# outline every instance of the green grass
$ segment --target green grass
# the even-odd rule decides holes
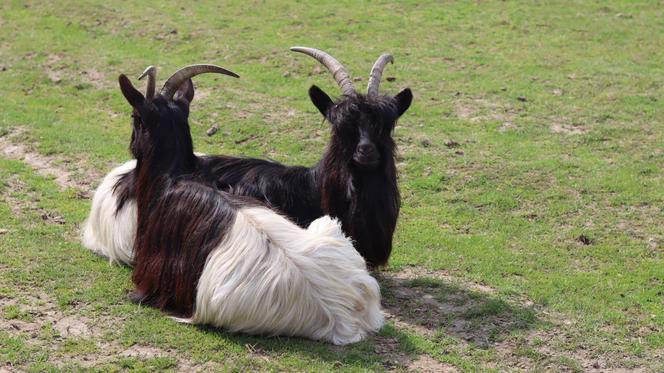
[[[315,60],[287,51],[293,44],[317,47],[332,53],[365,83],[372,63],[385,50],[395,55],[395,64],[387,66],[382,91],[393,94],[408,86],[416,98],[394,132],[398,147],[402,209],[389,271],[416,269],[445,272],[443,280],[425,276],[399,284],[415,298],[426,292],[443,304],[471,304],[464,312],[439,313],[413,298],[413,308],[400,315],[418,325],[435,324],[431,335],[391,321],[377,337],[343,349],[299,339],[251,337],[176,324],[158,312],[131,304],[125,297],[131,285],[129,268],[110,265],[82,248],[77,234],[90,204],[76,189],[62,190],[51,178],[41,176],[24,162],[0,158],[0,364],[29,371],[90,370],[94,371],[207,369],[244,371],[249,370],[363,371],[405,369],[422,354],[460,370],[588,370],[596,361],[600,366],[664,370],[664,206],[664,105],[664,8],[648,1],[617,2],[327,2],[315,5],[305,2],[196,2],[183,6],[171,1],[137,5],[119,1],[3,2],[0,7],[0,83],[5,93],[0,101],[0,134],[54,160],[84,182],[87,174],[100,175],[128,158],[129,110],[116,85],[118,73],[136,77],[147,65],[159,66],[158,81],[185,64],[208,62],[227,67],[243,77],[203,76],[196,79],[197,94],[190,119],[196,151],[266,157],[291,164],[313,164],[323,151],[329,130],[305,93],[311,83],[337,95],[338,89],[327,72],[317,73]],[[90,335],[62,336],[55,325],[64,316],[86,318]],[[487,341],[466,340],[453,327],[460,322]],[[136,346],[149,346],[161,352],[141,357],[121,353]],[[386,302],[401,299],[392,282],[382,281]],[[41,216],[60,215],[66,224],[54,224]],[[204,132],[216,122],[222,129],[209,138]],[[476,290],[473,283],[493,288],[492,294]]]

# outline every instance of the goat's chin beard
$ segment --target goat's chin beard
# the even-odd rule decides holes
[[[380,157],[378,157],[370,159],[366,159],[362,157],[354,156],[353,155],[352,162],[353,164],[358,167],[365,169],[372,169],[377,167],[380,163]]]

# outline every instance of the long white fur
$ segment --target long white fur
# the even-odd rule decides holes
[[[188,319],[178,321],[223,327],[233,332],[243,332],[251,334],[299,336],[340,345],[357,342],[369,333],[377,331],[383,325],[383,314],[380,308],[380,292],[378,283],[368,272],[364,260],[343,233],[338,221],[327,216],[317,219],[305,230],[267,208],[254,207],[240,209],[232,228],[218,247],[210,253],[198,283],[194,314]]]
[[[95,253],[108,258],[111,263],[125,264],[131,266],[133,262],[133,250],[137,221],[137,209],[135,200],[127,200],[121,210],[116,213],[117,205],[117,196],[113,189],[120,176],[133,170],[136,166],[136,159],[126,162],[110,171],[104,178],[94,193],[90,214],[83,224],[81,239],[84,246]],[[204,156],[204,153],[195,152],[195,156]]]
[[[111,263],[120,263],[132,265],[133,259],[133,247],[137,222],[137,210],[135,200],[130,200],[125,203],[121,210],[116,213],[117,205],[117,197],[113,189],[120,176],[136,168],[136,160],[131,160],[114,169],[106,175],[94,194],[90,214],[88,218],[83,224],[81,237],[83,245],[90,250],[109,259]]]

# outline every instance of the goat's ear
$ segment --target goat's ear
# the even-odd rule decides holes
[[[124,96],[131,106],[137,109],[143,105],[145,100],[144,96],[133,86],[131,82],[126,75],[122,74],[118,77],[120,88]]]
[[[186,81],[182,83],[178,89],[175,94],[175,100],[183,99],[187,101],[187,104],[189,104],[193,101],[194,97],[194,88],[193,83],[191,79],[187,79]]]
[[[308,92],[311,100],[325,118],[329,109],[333,104],[333,102],[329,96],[323,91],[318,87],[316,85],[312,85]]]
[[[412,102],[413,96],[411,91],[408,87],[400,92],[394,97],[397,103],[398,115],[399,117],[406,112],[410,106]]]

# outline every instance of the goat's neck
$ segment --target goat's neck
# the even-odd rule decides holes
[[[196,158],[193,153],[182,156],[166,153],[163,156],[154,154],[157,152],[149,152],[147,156],[137,159],[136,174],[136,195],[138,207],[140,212],[149,213],[152,202],[160,198],[168,186],[172,184],[175,179],[193,172],[196,166]]]
[[[360,169],[350,165],[340,165],[324,160],[311,170],[318,178],[321,189],[323,210],[329,214],[344,220],[352,215],[373,214],[380,215],[382,210],[391,209],[398,203],[399,196],[396,178],[396,169],[394,162],[390,162],[382,167],[370,170]],[[368,206],[372,207],[370,209],[364,208]]]
[[[400,206],[400,199],[396,176],[396,168],[392,162],[379,169],[373,170],[354,170],[349,167],[336,169],[331,172],[327,167],[322,174],[321,200],[324,213],[339,219],[345,232],[354,242],[356,248],[369,264],[376,265],[381,265],[386,263],[392,248],[392,238],[397,222]]]

